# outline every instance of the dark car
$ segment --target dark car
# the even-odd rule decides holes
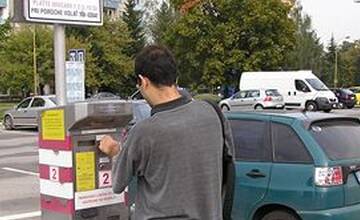
[[[350,109],[354,107],[356,103],[356,96],[351,90],[343,88],[334,88],[336,89],[331,89],[334,93],[338,99],[339,101],[339,106],[342,108],[348,108]]]

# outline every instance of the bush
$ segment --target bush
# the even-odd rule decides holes
[[[202,94],[198,94],[194,96],[194,99],[199,100],[207,100],[218,103],[222,100],[221,99],[219,96],[212,94],[208,93],[204,93]]]

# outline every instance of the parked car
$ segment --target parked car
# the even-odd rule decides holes
[[[21,126],[28,127],[38,127],[38,113],[43,110],[47,108],[56,107],[56,98],[54,94],[49,96],[38,96],[30,97],[26,98],[13,108],[5,112],[4,115],[3,122],[5,129],[10,130]]]
[[[339,106],[342,108],[348,108],[350,109],[354,107],[356,103],[356,97],[354,93],[351,90],[343,88],[333,88],[335,89],[331,89],[334,93],[338,99],[339,101]]]
[[[97,100],[112,99],[121,99],[121,97],[110,92],[100,92],[94,95],[89,98],[91,100]]]
[[[349,90],[350,90],[355,94],[356,98],[356,104],[359,105],[360,105],[360,86],[353,86],[355,87],[350,87]]]
[[[242,112],[230,112],[226,114],[231,126],[235,145],[236,167],[236,174],[233,219],[242,220],[358,220],[360,216],[360,135],[360,118],[311,112],[303,113],[277,113],[255,112],[250,113]]]
[[[219,104],[220,108],[224,111],[234,111],[246,108],[259,109],[267,109],[271,108],[276,109],[280,109],[284,108],[284,102],[283,98],[280,94],[276,89],[256,89],[252,90],[247,90],[239,91],[229,98],[222,100]]]
[[[283,96],[286,108],[294,108],[305,109],[309,111],[313,111],[322,110],[326,112],[329,112],[337,106],[338,101],[334,93],[329,90],[325,84],[310,71],[283,71],[279,72],[246,72],[242,73],[239,86],[240,90],[245,90],[271,87],[278,90],[281,95]]]

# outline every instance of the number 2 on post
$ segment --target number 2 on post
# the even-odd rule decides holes
[[[99,174],[99,188],[108,187],[112,186],[111,175],[111,171],[100,171]]]
[[[59,167],[54,167],[50,166],[49,169],[49,178],[52,182],[53,181],[59,182]]]

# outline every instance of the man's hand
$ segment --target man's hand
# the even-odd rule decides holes
[[[107,155],[111,157],[115,156],[116,155],[121,151],[121,148],[120,143],[119,143],[116,141],[110,136],[106,135],[101,139],[99,147],[100,151],[101,151]]]

